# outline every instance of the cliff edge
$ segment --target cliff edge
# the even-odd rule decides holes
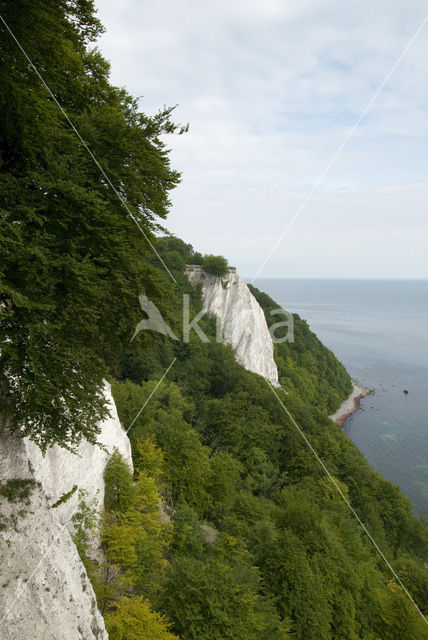
[[[202,291],[203,307],[206,312],[214,314],[220,323],[224,342],[231,345],[235,352],[237,361],[247,369],[264,377],[275,386],[279,386],[277,368],[273,355],[273,344],[262,308],[252,294],[247,285],[234,268],[229,268],[227,273],[223,278],[208,273],[199,265],[187,265],[186,273],[191,282],[202,284]]]

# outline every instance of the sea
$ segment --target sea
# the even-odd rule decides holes
[[[350,417],[344,427],[345,434],[358,446],[374,469],[397,485],[412,501],[414,514],[428,513],[428,280],[358,280],[278,279],[258,278],[253,284],[269,295],[285,309],[298,314],[307,321],[311,329],[345,366],[353,379],[375,392],[362,400],[361,409]]]

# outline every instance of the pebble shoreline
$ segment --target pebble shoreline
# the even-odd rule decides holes
[[[354,381],[352,381],[353,386],[353,390],[348,398],[344,401],[336,412],[329,417],[340,426],[343,427],[347,419],[354,413],[360,409],[362,399],[373,392],[372,391],[359,385]]]

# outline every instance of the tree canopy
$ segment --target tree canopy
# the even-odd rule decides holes
[[[4,25],[0,23],[0,109],[2,113],[0,128],[0,303],[1,375],[2,407],[6,406],[13,417],[8,423],[22,435],[28,435],[44,448],[55,441],[71,446],[84,434],[90,441],[96,438],[97,422],[105,413],[101,379],[115,365],[124,344],[128,343],[139,316],[138,293],[149,292],[152,300],[167,286],[168,274],[156,270],[143,258],[152,252],[149,241],[169,208],[168,192],[179,182],[179,174],[171,168],[162,135],[178,130],[171,120],[171,109],[164,109],[151,118],[142,113],[136,100],[108,82],[109,65],[91,45],[102,29],[90,0],[20,0],[13,2],[0,1],[0,12],[116,188],[114,192]],[[125,208],[116,193],[127,203]]]
[[[202,259],[202,265],[205,270],[209,273],[218,277],[223,277],[226,275],[228,268],[228,263],[226,259],[222,256],[218,256],[209,254],[211,255],[204,255]]]

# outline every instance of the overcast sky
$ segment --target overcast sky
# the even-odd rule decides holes
[[[174,120],[191,125],[188,134],[168,137],[173,166],[183,173],[181,185],[172,193],[173,204],[167,224],[168,229],[204,253],[223,254],[249,279],[258,271],[274,245],[428,13],[428,0],[386,0],[215,0],[97,0],[99,16],[107,30],[98,44],[111,63],[112,81],[140,97],[142,110],[154,114],[161,106],[178,104]],[[428,278],[428,26],[427,22],[377,98],[260,274],[265,277],[331,277]]]

